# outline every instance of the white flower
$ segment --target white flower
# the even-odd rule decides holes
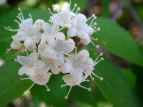
[[[77,74],[85,71],[87,69],[83,69],[86,67],[84,66],[88,67],[90,65],[87,65],[86,64],[89,59],[89,54],[87,50],[82,50],[77,54],[73,54],[67,57],[66,59],[66,63],[63,65],[62,70],[63,73],[71,73],[76,72]]]
[[[49,47],[46,43],[44,44],[39,45],[39,48],[38,49],[40,54],[42,58],[45,62],[47,64],[47,68],[48,66],[50,68],[52,73],[55,74],[59,74],[60,73],[60,69],[59,66],[61,66],[64,62],[64,56],[58,56],[56,52],[55,53],[55,49],[54,51],[50,46]]]
[[[75,41],[74,43],[73,39],[66,39],[64,33],[60,32],[55,32],[51,33],[46,33],[42,34],[41,39],[40,45],[41,44],[42,44],[46,42],[48,45],[49,46],[59,55],[60,53],[60,55],[64,54],[68,54],[68,53],[72,52],[75,47]]]
[[[77,54],[70,55],[70,56],[66,58],[66,63],[61,67],[61,71],[64,73],[74,73],[78,74],[83,73],[85,74],[84,79],[88,78],[89,75],[91,78],[91,79],[95,79],[91,76],[93,75],[102,80],[104,79],[101,77],[100,77],[93,72],[94,68],[94,66],[98,64],[102,59],[103,61],[102,57],[99,61],[98,58],[103,54],[100,54],[94,62],[92,59],[93,58],[89,58],[89,54],[87,50],[82,50]]]
[[[96,25],[95,19],[95,15],[87,19],[85,15],[78,13],[80,9],[76,3],[71,11],[70,8],[71,3],[65,5],[66,9],[61,8],[55,13],[53,13],[49,10],[52,15],[47,22],[42,19],[38,19],[35,21],[33,21],[32,17],[25,19],[21,10],[17,17],[20,21],[14,20],[18,23],[19,27],[18,29],[12,29],[9,27],[6,28],[7,30],[17,32],[12,38],[13,40],[11,44],[12,49],[22,50],[27,52],[27,56],[17,56],[17,61],[22,65],[18,72],[20,76],[26,75],[28,77],[26,79],[30,79],[33,83],[29,90],[36,84],[41,85],[46,87],[48,92],[50,90],[47,85],[50,79],[52,74],[59,74],[60,72],[64,73],[62,78],[65,83],[62,87],[66,86],[70,87],[68,92],[65,98],[67,99],[70,92],[73,86],[77,86],[86,89],[90,92],[91,88],[88,88],[81,85],[83,82],[88,81],[88,77],[91,77],[91,79],[95,79],[91,76],[93,75],[102,80],[104,79],[93,72],[95,67],[99,62],[103,60],[102,55],[101,53],[95,60],[89,57],[89,52],[82,47],[83,49],[77,53],[78,49],[81,49],[80,46],[87,45],[91,42],[95,46],[92,40],[98,40],[91,37],[93,33],[99,30]],[[89,25],[87,24],[90,19],[91,23]]]
[[[52,72],[55,74],[58,74],[60,71],[59,66],[63,65],[64,61],[64,54],[68,54],[69,53],[74,49],[75,45],[73,40],[72,39],[64,40],[65,39],[64,37],[62,41],[62,38],[58,39],[59,38],[53,39],[53,37],[50,37],[50,39],[46,41],[48,41],[47,45],[46,43],[40,44],[38,49],[40,54],[42,57],[47,63],[50,67]]]
[[[63,65],[64,63],[64,54],[68,54],[69,53],[74,49],[75,45],[74,41],[71,39],[69,39],[65,40],[65,35],[63,33],[59,32],[55,33],[52,35],[44,34],[41,36],[45,39],[42,39],[40,44],[38,48],[38,50],[43,59],[43,61],[44,59],[50,68],[53,74],[58,74],[60,71],[59,66]],[[44,40],[48,42],[43,42]]]
[[[62,40],[58,39],[57,38],[55,45],[54,47],[53,45],[53,47],[58,54],[67,54],[71,52],[72,52],[75,47],[75,43],[74,43],[73,39]]]
[[[59,26],[55,24],[50,25],[49,23],[44,23],[44,25],[42,29],[44,31],[41,36],[41,39],[40,44],[42,44],[46,42],[48,42],[50,44],[54,44],[55,42],[54,41],[55,39],[59,39],[64,40],[65,38],[65,36],[63,32],[60,32]]]
[[[53,73],[47,72],[47,69],[45,64],[43,68],[43,63],[40,63],[40,62],[36,64],[37,65],[33,67],[35,68],[30,69],[29,73],[28,74],[28,75],[30,79],[31,80],[35,83],[39,85],[46,85],[46,82],[47,84],[49,80],[52,74]]]
[[[76,14],[69,10],[65,10],[61,11],[55,14],[52,14],[54,15],[50,17],[51,22],[62,27],[71,27],[74,22],[75,24],[75,20]]]
[[[84,77],[83,79],[83,74],[81,73],[74,73],[76,72],[68,74],[67,74],[62,77],[62,78],[66,84],[67,85],[72,87],[73,86],[80,85],[83,81]]]
[[[72,37],[76,36],[80,38],[81,39],[81,43],[83,43],[85,45],[89,44],[91,42],[90,37],[90,36],[94,31],[94,29],[87,24],[86,23],[87,19],[85,15],[81,14],[77,14],[75,20],[76,18],[76,24],[74,24],[69,28],[68,29],[68,33],[67,31],[68,36]]]
[[[64,40],[65,40],[65,36],[64,33],[55,31],[54,33],[53,31],[49,33],[43,33],[41,36],[41,40],[40,44],[47,42],[49,45],[54,45],[55,43],[55,39]]]
[[[19,27],[18,31],[16,35],[11,38],[13,38],[13,42],[14,41],[24,42],[24,45],[27,50],[31,51],[36,50],[36,45],[40,40],[41,33],[37,31],[40,29],[38,27],[35,31],[32,18],[27,18],[29,19],[22,19],[20,24],[19,22]]]
[[[38,59],[38,54],[35,52],[34,52],[28,56],[17,56],[17,57],[16,61],[19,62],[22,66],[19,70],[18,74],[20,75],[24,75],[24,74],[28,75],[28,69],[30,69],[34,67],[39,60]]]
[[[34,24],[33,26],[33,30],[36,31],[38,31],[44,28],[46,22],[45,21],[41,19],[37,19]]]
[[[43,30],[44,34],[45,33],[51,34],[58,31],[59,30],[59,26],[55,25],[56,24],[51,25],[47,22],[45,22],[45,21],[41,19],[37,19],[34,24],[33,29],[36,33],[37,32]]]
[[[37,47],[35,42],[30,38],[28,38],[24,41],[24,45],[27,50],[31,51],[36,50]]]
[[[24,19],[20,21],[22,22],[19,22],[19,28],[17,33],[14,37],[13,35],[13,39],[21,41],[23,41],[27,38],[25,37],[32,37],[33,35],[33,22],[32,18],[27,18],[29,19]]]
[[[90,58],[89,59],[89,55],[88,51],[83,49],[84,50],[81,50],[78,54],[74,54],[66,58],[66,63],[61,67],[61,71],[65,74],[62,78],[66,84],[64,85],[62,85],[62,87],[65,86],[70,86],[70,88],[66,96],[64,97],[67,99],[70,92],[73,86],[78,86],[82,88],[87,89],[89,92],[91,89],[92,88],[87,88],[81,85],[80,84],[85,81],[89,81],[90,80],[85,80],[90,76],[92,80],[92,74],[98,78],[102,80],[103,80],[103,78],[94,73],[93,74],[94,66],[98,63],[100,62],[98,61],[102,61],[97,59],[100,57],[97,58],[95,62]],[[101,54],[100,55],[101,57]]]
[[[68,92],[66,96],[65,95],[65,99],[68,99],[68,97],[70,93],[73,86],[78,86],[82,88],[87,89],[89,91],[91,91],[91,88],[87,88],[81,85],[82,81],[83,82],[87,80],[84,80],[84,77],[82,73],[78,73],[72,72],[74,73],[67,74],[62,77],[62,78],[66,84],[65,85],[61,85],[63,86],[61,87],[68,86],[70,87]]]
[[[29,54],[31,55],[27,57],[25,56],[17,56],[17,60],[22,66],[19,70],[19,75],[23,75],[25,74],[30,78],[25,78],[28,79],[29,79],[35,83],[33,84],[44,85],[47,89],[48,91],[49,89],[46,85],[48,82],[52,74],[49,72],[48,71],[49,69],[44,62],[38,59],[39,56],[38,55],[36,52],[31,53],[33,54]],[[31,86],[30,88],[32,88]]]

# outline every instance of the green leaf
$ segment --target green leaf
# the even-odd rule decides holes
[[[7,103],[8,104],[11,100],[12,101],[19,96],[21,96],[24,91],[29,87],[31,83],[28,81],[21,81],[19,75],[18,77],[18,73],[17,73],[20,66],[16,63],[18,62],[14,62],[14,57],[12,57],[11,60],[6,61],[4,67],[3,65],[0,69],[0,91],[1,89],[0,94],[0,107],[5,107]]]
[[[31,90],[33,98],[34,97],[36,97],[45,102],[49,105],[53,105],[55,107],[55,106],[57,107],[61,106],[59,107],[66,107],[67,105],[67,100],[64,99],[64,95],[65,97],[67,90],[66,92],[66,88],[61,88],[61,86],[63,83],[62,79],[61,81],[61,76],[59,75],[57,76],[52,76],[48,84],[48,88],[49,87],[51,91],[49,92],[46,91],[46,88],[41,86],[41,87],[37,85]]]
[[[5,14],[11,10],[11,7],[7,6],[3,5],[5,6],[0,5],[0,11],[1,9],[0,13],[0,17]]]
[[[141,54],[135,41],[129,32],[128,32],[122,28],[120,26],[110,19],[104,18],[98,18],[97,21],[98,25],[101,29],[101,30],[93,35],[94,38],[98,37],[97,38],[99,39],[98,43],[104,47],[106,49],[112,53],[130,62],[143,66],[143,58]]]
[[[136,85],[136,78],[137,78],[134,73],[133,73],[131,69],[126,69],[128,68],[125,69],[124,67],[121,71],[121,72],[124,76],[125,78],[126,76],[126,80],[127,79],[129,84],[133,87]]]
[[[97,65],[96,71],[101,75],[105,78],[104,79],[103,81],[98,81],[100,80],[96,79],[97,86],[107,100],[108,100],[116,107],[133,107],[137,106],[135,97],[132,91],[132,89],[126,80],[121,74],[119,69],[109,62],[107,61],[103,61],[98,67]]]
[[[107,1],[102,1],[102,14],[103,16],[107,16],[107,18],[110,14],[109,9],[110,0],[105,0]]]
[[[139,107],[138,106],[136,99],[136,96],[135,98],[133,91],[132,93],[132,88],[125,78],[124,77],[121,72],[120,69],[110,62],[106,60],[105,60],[100,63],[100,64],[95,67],[95,73],[99,74],[98,75],[103,77],[104,79],[105,80],[101,81],[100,80],[96,78],[96,83],[98,88],[106,99],[112,104],[113,104],[114,107],[137,107],[135,106]],[[95,51],[91,46],[89,49],[89,50],[92,57],[94,59],[96,58]]]
[[[136,4],[135,7],[135,9],[142,22],[143,22],[143,10],[142,12],[143,8],[142,4]]]

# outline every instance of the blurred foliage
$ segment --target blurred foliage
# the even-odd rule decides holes
[[[51,87],[51,92],[47,93],[44,87],[40,86],[34,86],[31,91],[32,97],[30,101],[32,103],[29,107],[40,107],[41,102],[45,102],[48,106],[61,107],[67,107],[71,106],[76,107],[142,107],[143,93],[142,91],[143,89],[142,85],[143,81],[142,77],[143,75],[143,46],[141,45],[143,42],[143,0],[79,0],[72,0],[72,7],[76,3],[81,7],[81,11],[88,16],[95,12],[99,17],[97,20],[98,26],[101,27],[101,31],[94,34],[92,38],[98,38],[97,43],[102,47],[97,51],[104,52],[105,56],[105,60],[101,63],[95,68],[95,72],[100,75],[104,77],[104,81],[100,81],[96,79],[90,83],[85,84],[83,85],[92,87],[92,91],[89,92],[78,87],[74,87],[70,95],[68,100],[65,100],[64,97],[68,89],[66,88],[61,89],[60,85],[64,82],[57,77],[53,77],[49,84],[50,89]],[[23,9],[24,15],[26,18],[30,13],[34,19],[40,18],[48,20],[49,16],[48,8],[51,8],[53,4],[58,3],[68,2],[70,0],[7,0],[7,4],[1,5],[0,8],[0,58],[6,62],[0,69],[0,107],[4,107],[8,105],[8,107],[12,104],[16,104],[15,99],[23,95],[23,94],[29,87],[32,83],[29,80],[21,81],[17,73],[19,66],[14,60],[17,53],[13,52],[6,53],[6,51],[9,47],[11,40],[11,36],[15,33],[6,31],[4,27],[9,25],[13,28],[18,28],[14,20],[18,12],[16,7],[20,7]],[[95,48],[91,45],[86,48],[90,51],[90,55],[94,58],[96,57],[98,53],[95,53]],[[27,107],[27,105],[23,106],[22,105],[18,107]]]

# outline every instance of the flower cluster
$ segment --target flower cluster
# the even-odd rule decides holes
[[[47,84],[50,79],[52,75],[56,75],[60,73],[64,74],[62,78],[65,83],[66,84],[61,86],[70,86],[70,88],[66,96],[64,97],[67,99],[70,92],[73,86],[78,86],[85,89],[91,90],[90,88],[86,88],[80,84],[86,81],[90,81],[87,78],[89,77],[94,80],[93,75],[100,79],[101,80],[103,80],[103,78],[98,76],[93,72],[94,68],[94,66],[98,64],[101,60],[103,60],[102,56],[102,52],[94,61],[93,59],[89,57],[89,52],[85,49],[79,47],[84,46],[85,46],[91,43],[93,44],[91,35],[96,32],[100,30],[97,26],[95,19],[96,19],[95,15],[93,15],[89,18],[88,18],[83,14],[79,13],[80,8],[75,5],[73,9],[71,11],[70,9],[64,10],[60,10],[54,13],[50,12],[52,14],[49,20],[49,22],[47,22],[42,19],[38,19],[34,22],[32,18],[32,17],[25,19],[23,15],[21,10],[17,17],[18,17],[19,20],[15,21],[19,24],[19,28],[15,30],[8,27],[7,29],[11,31],[16,31],[16,33],[12,38],[13,40],[11,44],[11,49],[25,51],[23,52],[27,52],[27,56],[17,56],[16,61],[20,63],[23,66],[19,69],[18,73],[20,76],[25,75],[29,78],[23,78],[25,79],[29,79],[34,82],[33,83],[31,87],[29,88],[31,88],[36,84],[40,85],[44,85],[47,89],[47,91],[51,91],[50,90],[47,85]],[[90,20],[91,21],[90,25],[86,23]]]

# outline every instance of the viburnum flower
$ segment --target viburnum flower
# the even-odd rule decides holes
[[[85,45],[89,44],[91,42],[90,37],[90,36],[94,31],[94,29],[90,26],[86,24],[87,19],[85,15],[81,14],[77,14],[75,19],[76,21],[76,23],[71,26],[68,30],[67,35],[68,33],[68,36],[72,37],[76,36],[80,38],[81,42]]]
[[[22,42],[24,42],[24,44],[23,44],[26,49],[27,50],[31,51],[36,50],[36,42],[37,44],[40,40],[40,32],[38,32],[35,30],[34,32],[33,27],[34,27],[32,18],[27,18],[29,19],[22,19],[20,24],[19,25],[20,28],[19,29],[17,33],[17,34],[12,37],[13,39],[13,41]],[[14,48],[15,49],[13,46],[10,48]]]
[[[24,19],[24,17],[22,13],[23,12],[19,13],[18,17],[19,21],[15,20],[19,25],[19,29],[14,30],[9,27],[7,29],[11,31],[15,31],[17,32],[13,37],[12,35],[13,41],[11,45],[11,48],[14,49],[22,49],[22,46],[21,45],[23,41],[23,46],[24,46],[26,50],[31,51],[36,50],[36,45],[40,40],[41,33],[39,31],[39,25],[37,24],[33,24],[33,20],[32,18]],[[35,29],[36,28],[38,29]],[[16,46],[17,45],[19,46]]]
[[[48,72],[49,67],[48,69],[46,65],[42,60],[39,60],[38,57],[39,57],[38,53],[34,52],[29,55],[31,56],[17,56],[16,62],[17,60],[22,66],[19,70],[18,74],[22,76],[23,74],[24,76],[24,74],[28,76],[28,77],[30,77],[25,79],[29,79],[33,81],[35,83],[31,86],[33,86],[34,84],[45,85],[46,87],[48,91],[50,89],[46,86],[46,85],[48,82],[52,74],[53,73]]]
[[[59,74],[60,72],[60,70],[59,65],[60,67],[63,63],[64,65],[64,56],[58,56],[56,52],[56,51],[46,44],[41,44],[39,47],[39,52],[41,56],[41,59],[42,57],[43,61],[45,61],[45,62],[53,74]]]
[[[62,27],[67,27],[68,28],[72,26],[73,23],[74,25],[75,21],[76,14],[69,10],[63,10],[59,12],[55,14],[54,13],[52,17],[51,15],[50,21],[53,23]]]
[[[65,99],[68,99],[68,95],[69,95],[71,90],[73,86],[78,86],[85,89],[88,89],[88,91],[91,91],[91,88],[87,88],[81,85],[80,85],[83,81],[84,83],[84,78],[82,73],[78,73],[72,72],[74,73],[67,74],[62,77],[62,78],[66,84],[64,85],[62,85],[62,87],[66,86],[70,86],[70,88],[66,96],[65,95]]]
[[[63,66],[62,68],[64,69],[62,69],[63,73],[72,73],[73,72],[80,73],[85,71],[85,69],[84,69],[89,58],[89,54],[87,50],[82,50],[78,53],[73,54],[69,55],[66,59],[66,62]]]
[[[79,85],[83,82],[88,80],[86,80],[90,75],[91,79],[95,79],[92,76],[92,74],[101,80],[104,80],[102,79],[104,78],[100,77],[94,73],[93,74],[94,66],[99,63],[102,59],[98,60],[97,58],[95,61],[95,62],[90,58],[89,57],[89,52],[86,50],[84,49],[79,52],[80,53],[73,54],[66,58],[66,63],[60,68],[62,68],[62,72],[65,74],[67,74],[63,76],[63,80],[67,83],[66,84],[61,86],[68,86],[66,85],[70,86],[70,89],[68,90],[71,90],[72,87],[77,85],[78,86],[82,87],[82,88],[90,90],[90,88],[86,88],[86,87]],[[66,97],[67,98],[70,92],[70,91],[69,91]],[[100,54],[99,56],[101,56]]]
[[[28,56],[24,56],[18,55],[16,61],[20,63],[21,67],[17,73],[21,76],[27,76],[27,78],[23,78],[23,80],[26,79],[33,81],[32,86],[28,89],[31,89],[35,84],[42,85],[46,87],[48,92],[50,90],[47,85],[50,79],[54,75],[58,76],[59,73],[62,73],[62,79],[65,83],[62,87],[66,86],[70,87],[68,92],[65,98],[67,99],[73,86],[78,86],[85,89],[89,91],[92,89],[85,87],[81,84],[86,81],[90,82],[89,81],[89,77],[94,81],[94,76],[99,79],[103,81],[103,77],[98,76],[94,71],[96,66],[99,62],[103,60],[102,55],[104,53],[100,53],[98,57],[95,60],[91,58],[89,53],[85,46],[91,43],[96,46],[93,40],[97,40],[97,38],[92,38],[92,34],[100,30],[101,29],[97,27],[96,18],[95,14],[88,18],[83,14],[79,12],[80,8],[75,4],[73,9],[70,9],[70,3],[68,9],[61,9],[54,13],[50,11],[51,15],[48,22],[39,18],[34,21],[31,14],[29,18],[25,19],[21,10],[17,17],[18,17],[19,21],[16,20],[20,28],[16,29],[13,29],[9,27],[6,28],[7,30],[16,32],[12,38],[11,49],[19,51],[26,52]],[[88,24],[90,20],[91,24]]]

